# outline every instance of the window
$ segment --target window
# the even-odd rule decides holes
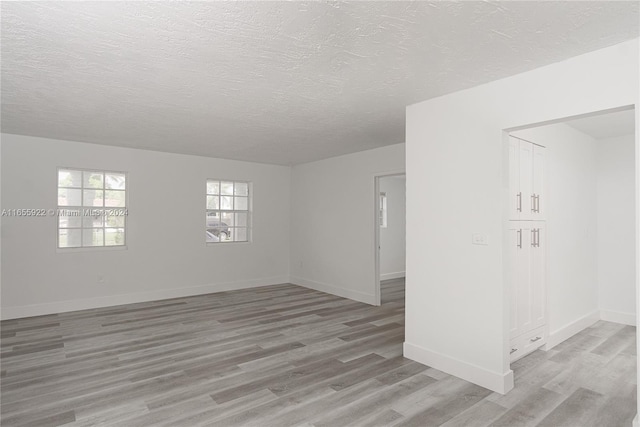
[[[102,247],[125,246],[126,214],[126,174],[121,172],[92,171],[63,168],[58,168],[58,248]]]
[[[207,180],[206,187],[206,243],[232,242],[248,242],[250,229],[250,183],[239,181]]]
[[[379,223],[381,228],[387,228],[387,197],[385,192],[380,192],[379,199]]]

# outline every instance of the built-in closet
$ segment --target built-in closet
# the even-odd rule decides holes
[[[509,140],[509,198],[507,278],[510,295],[510,353],[511,361],[515,361],[545,344],[547,337],[545,267],[545,251],[547,238],[545,216],[546,206],[544,174],[545,162],[545,147],[510,135]]]

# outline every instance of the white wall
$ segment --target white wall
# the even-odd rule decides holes
[[[389,177],[381,177],[379,181],[380,191],[386,193],[387,201],[387,228],[380,228],[380,279],[383,280],[405,277],[406,215],[406,180],[405,176],[393,176]]]
[[[597,267],[597,165],[596,140],[563,123],[516,131],[512,134],[546,147],[545,187],[547,226],[547,260],[546,279],[548,312],[549,346],[553,346],[599,318]]]
[[[405,148],[404,143],[295,166],[292,170],[291,262],[291,279],[294,283],[372,304],[376,303],[375,288],[376,283],[374,258],[375,254],[375,220],[377,201],[374,178],[375,174],[403,172],[405,163]]]
[[[635,163],[634,134],[615,138],[598,140],[597,144],[598,224],[597,240],[598,244],[598,274],[600,311],[603,319],[635,325],[636,319],[635,285],[636,265],[635,236],[633,231],[635,227]]]
[[[407,110],[407,259],[405,356],[497,391],[504,392],[513,387],[513,374],[509,366],[507,293],[503,268],[504,244],[503,222],[507,215],[508,189],[505,130],[633,104],[638,102],[638,39],[525,73],[409,106]],[[488,234],[489,246],[471,245],[471,236],[475,231]]]
[[[3,134],[2,139],[2,208],[56,208],[57,166],[128,171],[129,209],[126,250],[88,250],[66,253],[56,251],[56,221],[55,217],[37,218],[2,217],[2,318],[8,318],[119,304],[279,283],[288,281],[289,263],[290,168],[286,167],[164,153]],[[204,239],[205,182],[207,178],[248,180],[253,182],[253,242],[206,246]],[[97,274],[105,275],[106,284],[97,284]]]

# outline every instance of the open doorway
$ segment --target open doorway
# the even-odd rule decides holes
[[[558,367],[558,375],[548,377],[545,387],[554,390],[582,389],[625,402],[629,408],[636,408],[631,390],[635,390],[636,354],[636,227],[635,112],[633,108],[610,111],[509,131],[508,140],[509,164],[509,195],[505,237],[505,275],[509,293],[509,354],[517,388],[520,376],[533,375],[538,360],[549,360]],[[583,372],[598,372],[597,381]],[[615,425],[630,425],[631,420],[626,418]],[[624,365],[624,375],[614,371]]]
[[[378,305],[392,303],[404,303],[405,291],[406,233],[406,174],[375,176],[375,189],[376,203],[375,207],[376,227],[376,297]]]

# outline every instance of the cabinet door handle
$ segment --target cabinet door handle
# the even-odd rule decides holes
[[[522,193],[520,192],[518,192],[516,196],[517,200],[517,204],[516,208],[518,212],[522,212]]]
[[[521,249],[522,249],[522,229],[518,229],[520,230],[517,230],[517,238],[518,236],[517,247]]]
[[[540,194],[536,195],[536,213],[540,213]]]
[[[537,337],[530,339],[530,342],[535,342],[542,339],[542,337]]]
[[[534,214],[536,211],[536,196],[537,195],[533,194],[531,196],[531,210]]]
[[[512,354],[518,350],[517,348],[513,348],[510,350],[510,354]]]

